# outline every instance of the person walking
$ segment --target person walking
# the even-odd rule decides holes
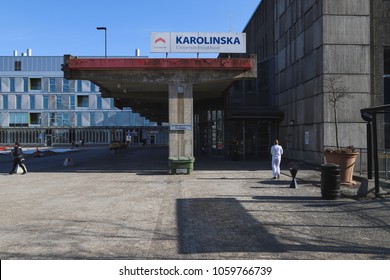
[[[20,146],[19,142],[16,142],[12,152],[13,158],[13,166],[9,174],[17,173],[17,167],[18,165],[22,168],[23,172],[21,175],[26,174],[27,172],[26,166],[21,162],[24,161],[24,155],[21,147]]]
[[[276,139],[275,138],[274,144],[271,148],[272,160],[272,167],[273,179],[280,179],[280,169],[281,157],[283,153],[283,148],[279,145],[279,141]]]

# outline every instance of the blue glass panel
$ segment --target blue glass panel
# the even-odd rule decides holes
[[[30,108],[31,110],[35,109],[35,96],[33,95],[28,96],[30,97]]]
[[[28,92],[29,90],[29,79],[27,78],[22,79],[24,80],[24,92]]]
[[[70,109],[75,109],[75,96],[73,95],[71,96],[70,97]]]
[[[3,98],[3,109],[8,109],[8,96],[4,95]]]
[[[21,109],[22,97],[21,95],[17,95],[16,98],[16,109]]]
[[[97,109],[102,109],[102,98],[99,94],[99,96],[97,96]]]
[[[50,78],[49,81],[49,88],[50,92],[54,92],[56,91],[55,78]]]
[[[69,92],[69,80],[65,79],[63,81],[63,92]]]
[[[49,102],[48,98],[49,99],[47,95],[44,95],[43,98],[43,107],[44,109],[48,109],[48,104]]]
[[[15,82],[14,78],[10,78],[10,92],[15,92]]]

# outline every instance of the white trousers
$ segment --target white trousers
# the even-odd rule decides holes
[[[272,169],[273,177],[278,177],[276,178],[280,177],[280,170],[281,156],[275,156],[274,158],[273,156],[272,163]]]

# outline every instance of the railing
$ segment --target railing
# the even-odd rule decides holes
[[[383,166],[383,170],[381,175],[381,168],[380,171],[380,177],[385,178],[386,180],[390,179],[390,150],[386,149],[380,149],[378,150],[379,166]]]

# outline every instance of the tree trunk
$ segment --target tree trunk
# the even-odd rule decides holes
[[[338,132],[337,114],[336,107],[336,104],[334,104],[334,116],[335,130],[336,146],[338,150],[339,148]]]

